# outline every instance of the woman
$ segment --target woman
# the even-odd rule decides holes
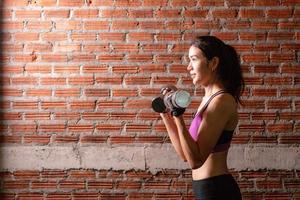
[[[189,129],[187,129],[182,115],[172,115],[172,113],[184,113],[182,112],[174,112],[160,113],[172,143],[176,151],[183,160],[188,162],[192,169],[193,189],[196,199],[201,200],[210,200],[214,199],[231,200],[237,200],[242,199],[239,187],[229,172],[227,166],[227,156],[232,136],[238,122],[238,117],[237,108],[240,101],[240,96],[244,88],[244,82],[238,57],[236,52],[233,47],[227,45],[217,38],[213,36],[199,36],[192,43],[189,50],[189,57],[190,61],[187,68],[195,86],[203,86],[205,93],[203,99],[197,111]],[[163,92],[164,95],[171,90],[167,88]]]

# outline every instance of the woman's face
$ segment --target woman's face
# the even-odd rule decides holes
[[[192,46],[191,46],[189,50],[189,59],[190,61],[188,65],[187,69],[189,72],[192,79],[194,85],[200,85],[204,86],[208,85],[210,81],[212,78],[213,73],[211,68],[210,67],[209,62],[200,49],[196,47]]]

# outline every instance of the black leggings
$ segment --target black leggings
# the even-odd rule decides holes
[[[201,180],[193,180],[192,184],[194,193],[196,200],[242,200],[241,193],[238,185],[235,180],[232,176],[231,174],[223,174],[225,175],[221,175]]]

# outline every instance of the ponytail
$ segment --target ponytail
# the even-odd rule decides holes
[[[245,86],[241,68],[240,63],[239,57],[235,49],[231,46],[226,44],[219,39],[213,36],[199,36],[193,41],[191,45],[201,49],[206,58],[210,60],[214,57],[219,57],[219,64],[216,71],[217,77],[221,82],[225,88],[235,99],[239,103],[241,103],[240,97],[244,90],[244,86]]]

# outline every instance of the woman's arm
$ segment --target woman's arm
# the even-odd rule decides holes
[[[179,139],[184,155],[192,169],[196,169],[202,166],[216,144],[219,137],[231,116],[233,106],[231,102],[221,97],[221,98],[216,97],[210,104],[206,110],[203,114],[201,124],[198,130],[198,138],[196,142],[194,141],[186,127],[184,120],[182,116],[174,117],[175,124],[177,128],[178,132]]]
[[[186,159],[182,150],[181,143],[180,143],[177,129],[176,124],[175,125],[174,120],[170,113],[162,113],[160,114],[162,118],[168,133],[169,137],[174,148],[178,155],[185,161],[186,161]]]

